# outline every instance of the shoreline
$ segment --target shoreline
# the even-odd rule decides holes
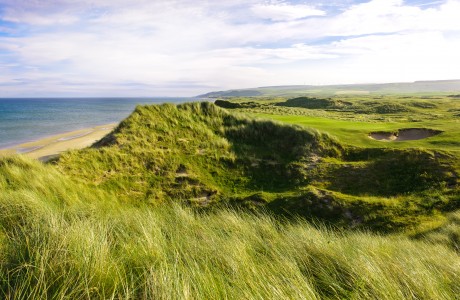
[[[112,131],[119,123],[109,123],[111,124],[100,125],[96,126],[62,133],[50,136],[33,141],[19,144],[5,148],[0,149],[0,158],[3,157],[16,154],[26,155],[26,156],[44,161],[51,159],[58,156],[61,153],[68,150],[85,148],[91,145]]]

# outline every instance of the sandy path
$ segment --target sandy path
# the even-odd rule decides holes
[[[61,152],[72,149],[78,149],[90,146],[113,130],[118,125],[115,123],[73,131],[60,134],[41,139],[36,141],[25,143],[5,149],[0,149],[0,157],[10,155],[16,153],[20,153],[33,158],[37,158],[43,161],[45,161],[60,154]]]

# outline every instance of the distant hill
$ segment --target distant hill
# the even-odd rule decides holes
[[[218,97],[242,97],[255,96],[259,96],[263,95],[263,93],[259,91],[250,89],[245,89],[247,90],[237,90],[223,91],[211,92],[197,97],[207,97],[211,98]]]
[[[274,86],[260,87],[256,88],[221,91],[212,92],[201,95],[199,97],[209,98],[230,97],[270,96],[289,96],[315,94],[324,95],[349,94],[381,94],[422,93],[455,93],[460,92],[460,80],[442,80],[438,81],[421,81],[397,83],[369,84],[328,85],[317,86],[311,85]]]

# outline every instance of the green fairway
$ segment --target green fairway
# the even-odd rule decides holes
[[[378,148],[382,147],[397,148],[422,147],[428,149],[449,150],[460,151],[460,119],[451,120],[434,120],[419,122],[365,122],[359,121],[359,116],[356,117],[357,121],[324,118],[318,117],[283,115],[254,113],[257,117],[276,120],[292,124],[296,124],[317,129],[321,131],[326,132],[335,137],[341,142],[353,146]],[[440,135],[420,140],[397,142],[393,142],[377,141],[369,138],[369,133],[377,131],[392,131],[406,128],[425,128],[436,129],[444,132]]]

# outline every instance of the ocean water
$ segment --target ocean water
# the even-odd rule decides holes
[[[39,99],[35,98],[13,98],[15,99],[0,98],[0,149],[10,147],[22,143],[37,140],[49,136],[65,132],[111,123],[119,122],[128,116],[138,104],[180,103],[201,100],[196,98],[53,98],[47,99],[43,98]]]

